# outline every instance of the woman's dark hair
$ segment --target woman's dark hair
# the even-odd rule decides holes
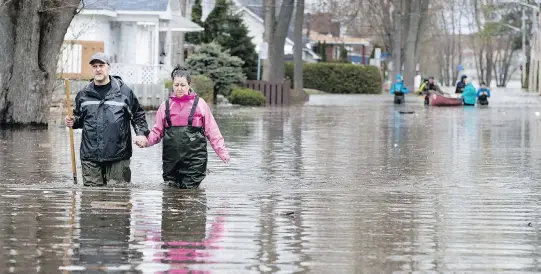
[[[191,84],[191,77],[189,72],[183,67],[179,65],[177,65],[173,70],[171,73],[171,80],[175,81],[174,80],[175,77],[180,77],[180,78],[184,77],[187,80],[188,84]]]

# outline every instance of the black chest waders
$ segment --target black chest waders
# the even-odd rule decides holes
[[[178,188],[187,189],[198,188],[203,179],[206,177],[206,173],[208,156],[207,147],[207,140],[205,136],[204,127],[196,127],[192,126],[193,119],[197,108],[199,97],[196,96],[188,118],[188,126],[172,126],[170,112],[169,100],[165,101],[166,111],[165,109],[166,126],[163,141],[163,151],[162,155],[163,169],[163,179],[170,185]]]

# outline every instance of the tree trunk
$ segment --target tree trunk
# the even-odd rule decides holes
[[[303,84],[303,57],[302,59],[303,51],[303,35],[302,33],[304,17],[304,0],[297,0],[296,7],[294,27],[294,85],[293,98],[299,98],[304,97]]]
[[[267,58],[263,63],[263,72],[262,79],[266,81],[282,83],[284,79],[285,68],[284,59],[284,50],[285,40],[287,36],[289,23],[290,23],[294,6],[294,0],[284,0],[281,5],[280,12],[277,19],[276,16],[276,0],[264,0],[264,41],[268,43],[268,54]]]
[[[423,38],[427,28],[427,23],[429,3],[429,0],[421,0],[420,14],[419,23],[419,28],[417,31],[417,35],[415,45],[415,59],[414,57],[415,62],[421,64],[420,55],[420,51],[423,41],[424,43]],[[419,74],[422,70],[420,66],[419,70]]]
[[[53,84],[56,77],[57,62],[66,32],[75,14],[80,0],[21,0],[4,2],[0,8],[0,35],[7,35],[0,40],[0,58],[3,68],[0,72],[0,125],[19,126],[31,126],[46,127],[48,123]]]
[[[403,28],[402,21],[403,16],[402,13],[402,0],[398,0],[395,5],[395,9],[393,13],[393,23],[394,27],[393,29],[394,35],[391,36],[395,39],[392,42],[392,49],[393,67],[392,74],[389,80],[393,83],[397,75],[401,73],[402,63],[401,64],[402,56],[401,50],[402,32],[402,26]]]
[[[489,88],[492,80],[492,70],[490,69],[493,65],[493,48],[492,41],[488,40],[486,42],[486,71],[485,69],[486,77],[485,75],[486,84]]]
[[[410,11],[406,17],[406,20],[408,20],[408,27],[405,47],[404,48],[404,82],[410,91],[414,89],[413,85],[415,73],[416,64],[415,59],[415,53],[417,38],[417,31],[419,30],[420,16],[420,0],[410,0],[409,3]]]

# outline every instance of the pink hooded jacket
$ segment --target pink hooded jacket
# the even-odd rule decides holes
[[[216,154],[225,162],[230,159],[229,153],[224,143],[224,139],[208,105],[202,98],[199,98],[197,108],[192,122],[192,126],[199,127],[204,126],[205,134]],[[171,94],[169,102],[170,106],[170,113],[172,126],[188,126],[188,119],[194,100],[196,94],[191,91],[188,95],[184,95],[181,99],[177,97],[173,94]],[[166,123],[165,116],[165,102],[159,106],[155,119],[155,123],[148,137],[148,146],[154,145],[160,142],[164,135],[164,131]]]

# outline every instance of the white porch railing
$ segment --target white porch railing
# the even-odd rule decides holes
[[[117,75],[121,77],[125,83],[132,84],[159,84],[163,83],[163,80],[167,78],[169,73],[166,69],[164,65],[139,65],[133,64],[115,63],[111,63],[110,75]]]
[[[80,74],[82,71],[81,61],[82,59],[82,53],[83,45],[74,43],[64,43],[61,48],[60,55],[58,59],[57,69],[57,73],[70,74]]]

